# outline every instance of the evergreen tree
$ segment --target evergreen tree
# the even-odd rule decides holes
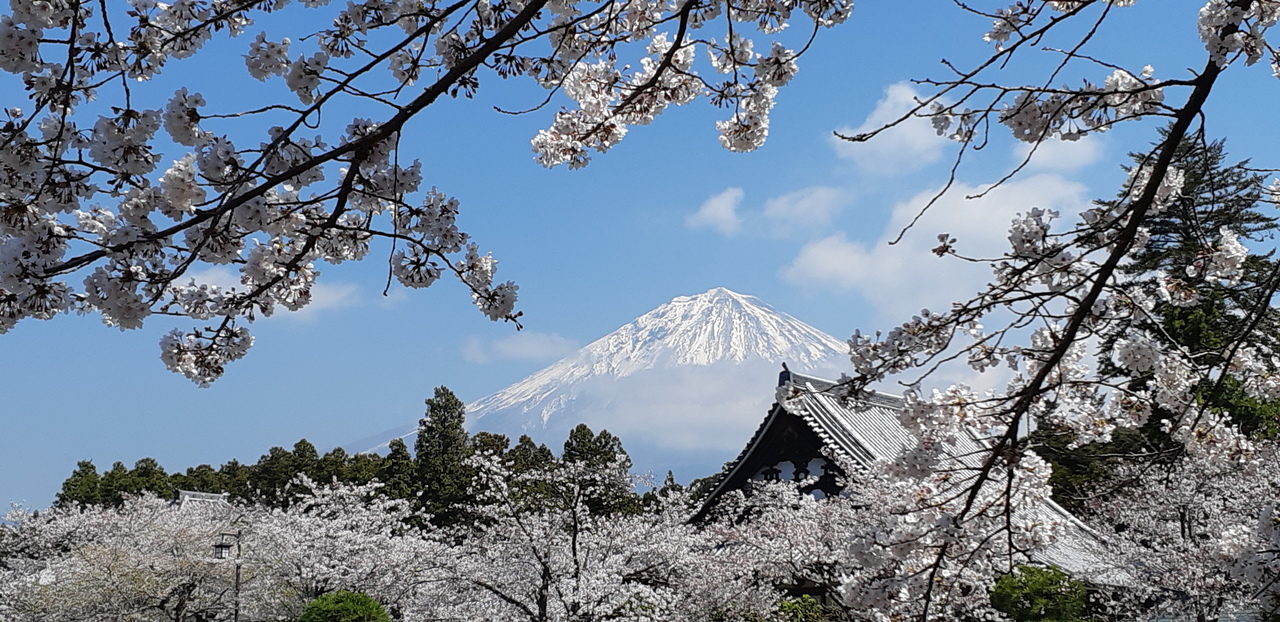
[[[564,445],[561,457],[562,461],[598,466],[620,462],[629,468],[631,462],[619,439],[606,430],[601,430],[600,434],[596,434],[585,424],[578,424],[570,433]]]
[[[101,478],[92,462],[87,460],[78,461],[76,468],[68,479],[64,481],[55,501],[56,505],[61,506],[77,505],[81,507],[100,504],[102,500]]]
[[[1154,287],[1160,278],[1189,278],[1185,271],[1218,242],[1224,229],[1257,243],[1274,236],[1278,219],[1261,211],[1267,178],[1250,170],[1246,161],[1227,166],[1224,141],[1207,142],[1201,134],[1186,138],[1178,147],[1174,164],[1186,176],[1180,193],[1163,212],[1146,217],[1150,240],[1124,268],[1129,277]],[[1200,364],[1221,365],[1227,345],[1240,339],[1240,314],[1269,301],[1279,285],[1277,265],[1271,255],[1250,255],[1244,265],[1243,276],[1238,283],[1196,281],[1199,303],[1186,307],[1158,301],[1150,318],[1137,317],[1132,328],[1152,336],[1165,346],[1189,352]],[[1157,410],[1142,429],[1118,429],[1110,443],[1071,447],[1074,437],[1067,429],[1042,421],[1029,439],[1038,454],[1055,467],[1050,482],[1057,500],[1072,511],[1084,511],[1081,501],[1107,480],[1115,464],[1127,460],[1173,460],[1182,450],[1162,429],[1160,421],[1167,417]],[[1227,413],[1242,430],[1255,436],[1274,437],[1280,430],[1280,404],[1260,402],[1245,395],[1238,381],[1226,376],[1219,382],[1195,388],[1196,397],[1204,407]],[[1269,306],[1259,325],[1243,341],[1280,353],[1280,313]],[[1136,166],[1141,166],[1146,155],[1130,154]],[[1097,202],[1103,207],[1115,207],[1119,200]],[[1109,359],[1099,364],[1118,372]],[[1142,388],[1143,381],[1137,380],[1133,388]]]
[[[317,481],[327,483],[335,481],[342,482],[349,482],[349,468],[351,458],[342,447],[336,447],[319,459],[314,477]]]
[[[128,469],[121,461],[113,463],[112,468],[103,474],[100,488],[101,492],[100,503],[119,507],[123,502],[124,495],[133,493]]]
[[[254,496],[266,504],[281,507],[287,505],[286,489],[297,473],[293,453],[279,446],[269,449],[250,470],[250,485]]]
[[[510,440],[507,436],[490,432],[482,431],[472,436],[470,440],[471,450],[471,454],[490,454],[498,456],[505,455],[510,445]]]
[[[525,473],[549,467],[556,460],[553,452],[544,444],[535,444],[528,435],[520,435],[516,445],[509,450],[506,455],[513,471],[517,473]]]
[[[432,522],[438,526],[455,525],[467,520],[461,505],[466,503],[475,474],[465,463],[471,452],[469,437],[464,428],[465,406],[448,388],[441,386],[435,389],[434,397],[426,400],[427,411],[424,418],[420,420],[415,445],[415,479],[422,492],[420,499],[421,507],[432,515]]]
[[[1186,176],[1180,197],[1167,209],[1146,219],[1151,238],[1146,247],[1136,253],[1127,272],[1153,283],[1156,273],[1176,273],[1193,264],[1219,241],[1223,229],[1256,243],[1273,238],[1277,228],[1277,217],[1263,212],[1266,176],[1249,169],[1248,160],[1226,166],[1225,141],[1206,142],[1201,133],[1187,138],[1179,146],[1175,161]],[[1154,312],[1157,321],[1140,323],[1140,327],[1168,345],[1193,353],[1200,364],[1222,365],[1229,344],[1241,337],[1240,317],[1243,312],[1260,306],[1267,309],[1259,324],[1242,340],[1280,354],[1280,311],[1268,304],[1280,285],[1279,263],[1270,254],[1249,254],[1239,283],[1199,282],[1200,303],[1186,308],[1160,302]],[[1205,406],[1228,413],[1243,432],[1271,438],[1279,432],[1280,405],[1262,403],[1245,395],[1238,382],[1229,378],[1218,384],[1199,387],[1198,396]]]
[[[629,470],[631,461],[618,438],[605,430],[595,435],[586,424],[579,424],[570,433],[564,445],[561,461],[569,465],[576,465],[598,473],[608,472],[615,468],[626,474]],[[594,498],[588,501],[588,506],[595,514],[629,513],[640,513],[643,508],[640,496],[633,491],[629,478],[601,480]]]
[[[176,490],[181,490],[211,493],[227,492],[223,475],[209,464],[203,464],[195,467],[189,467],[185,473],[174,473],[170,475],[169,480],[172,487]]]
[[[317,448],[304,438],[296,442],[291,453],[293,478],[302,473],[314,479],[323,479],[318,477],[320,472],[320,458]]]
[[[418,490],[415,486],[415,464],[406,444],[402,439],[397,438],[392,440],[389,445],[390,452],[383,460],[377,474],[377,479],[384,484],[383,493],[389,497],[406,499],[413,498]]]
[[[343,481],[358,484],[365,484],[377,478],[383,463],[383,458],[375,453],[360,453],[348,458],[346,462]]]
[[[252,483],[253,473],[253,467],[242,464],[234,458],[219,467],[218,472],[223,484],[223,492],[228,492],[233,500],[250,501],[256,499],[257,495]]]

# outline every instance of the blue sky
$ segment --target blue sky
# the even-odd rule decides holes
[[[924,306],[939,307],[984,283],[985,273],[927,254],[942,230],[958,236],[961,249],[998,251],[1011,213],[1039,205],[1071,210],[1116,191],[1127,151],[1144,149],[1158,124],[1134,125],[1072,145],[1054,145],[1014,182],[981,204],[963,201],[964,190],[993,180],[1018,161],[1020,147],[1001,135],[960,174],[960,187],[898,247],[883,244],[945,178],[952,150],[926,127],[909,126],[862,147],[837,143],[830,133],[880,119],[911,97],[910,78],[941,75],[940,58],[964,66],[986,55],[986,20],[963,15],[950,3],[864,0],[846,24],[820,34],[793,83],[783,88],[773,113],[768,145],[753,154],[732,154],[718,147],[714,125],[721,112],[700,104],[669,110],[651,126],[634,128],[620,145],[582,170],[545,170],[533,161],[528,139],[551,122],[551,109],[520,116],[497,114],[491,107],[525,108],[544,94],[529,82],[485,82],[475,100],[447,101],[426,110],[401,140],[404,153],[422,159],[425,179],[461,200],[460,226],[500,260],[499,279],[518,282],[525,332],[490,322],[474,309],[462,287],[446,280],[425,291],[391,290],[384,298],[385,250],[356,265],[323,266],[315,303],[306,310],[256,322],[254,349],[211,388],[201,389],[163,368],[156,340],[181,322],[153,317],[143,329],[123,333],[90,316],[26,322],[0,338],[0,500],[46,506],[79,459],[92,459],[100,469],[151,455],[171,470],[233,458],[252,463],[272,445],[288,446],[304,436],[323,451],[417,420],[434,386],[447,384],[467,402],[494,392],[672,298],[722,286],[753,295],[835,336],[889,327]],[[1093,51],[1136,70],[1149,63],[1164,77],[1202,66],[1204,53],[1195,31],[1196,1],[1148,0],[1118,12]],[[1271,122],[1280,84],[1262,66],[1229,70],[1210,105],[1209,135],[1227,138],[1230,155],[1266,167],[1277,134]],[[214,60],[194,60],[137,89],[164,98],[181,82]],[[203,90],[211,110],[236,105],[232,93],[196,76],[192,90]],[[213,46],[205,54],[240,54],[257,31]],[[1043,61],[1012,66],[1003,77],[1032,75]],[[1109,71],[1085,72],[1098,83]],[[236,55],[230,71],[244,74]]]

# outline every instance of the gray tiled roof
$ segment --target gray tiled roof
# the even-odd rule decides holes
[[[899,414],[904,405],[903,398],[877,392],[855,404],[847,403],[831,391],[836,384],[830,381],[789,372],[791,384],[801,390],[787,405],[786,410],[802,419],[822,440],[824,446],[857,467],[866,468],[877,462],[895,459],[919,441],[900,423]],[[1053,522],[1065,524],[1065,534],[1046,548],[1031,555],[1032,560],[1044,564],[1052,564],[1077,577],[1107,585],[1133,585],[1132,575],[1106,561],[1113,558],[1102,536],[1050,499],[1037,507],[1013,512],[1015,521]],[[975,466],[988,445],[974,437],[957,440],[954,452],[959,462]],[[735,468],[757,445],[771,417],[765,421],[739,457],[726,470],[722,485]]]
[[[222,506],[229,506],[229,493],[210,493],[191,491],[179,490],[177,501],[179,508],[184,508],[191,504],[206,504]]]

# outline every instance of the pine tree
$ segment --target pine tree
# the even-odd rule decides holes
[[[100,503],[117,507],[123,503],[124,495],[133,493],[128,469],[121,461],[113,463],[112,468],[102,475],[100,489]]]
[[[300,474],[304,474],[314,479],[319,479],[320,467],[320,458],[317,448],[303,437],[294,446],[292,452],[292,468],[294,477]]]
[[[172,498],[176,495],[174,489],[170,482],[166,471],[154,458],[146,457],[137,461],[129,474],[129,492],[133,494],[148,492],[162,498]]]
[[[618,438],[605,430],[595,435],[586,424],[579,424],[570,433],[564,445],[561,460],[568,465],[574,465],[602,475],[594,497],[586,503],[593,514],[638,513],[644,510],[640,496],[632,490],[632,482],[627,478],[611,478],[604,474],[617,472],[628,473],[631,461]]]
[[[87,460],[78,461],[75,471],[62,484],[61,491],[57,494],[55,502],[57,506],[68,506],[73,505],[81,507],[100,504],[102,500],[101,478],[92,462]]]
[[[1145,248],[1135,254],[1127,272],[1152,283],[1157,272],[1174,273],[1185,269],[1215,245],[1224,229],[1231,231],[1255,248],[1276,235],[1277,218],[1263,212],[1266,176],[1250,169],[1248,160],[1227,166],[1224,141],[1206,142],[1202,134],[1189,137],[1179,145],[1176,162],[1186,176],[1180,197],[1168,209],[1147,219],[1151,238]],[[1192,353],[1200,364],[1221,365],[1229,344],[1241,338],[1240,314],[1257,307],[1266,308],[1260,323],[1242,341],[1280,353],[1280,311],[1268,304],[1280,285],[1280,264],[1268,253],[1248,255],[1239,283],[1197,282],[1201,303],[1186,308],[1160,302],[1154,311],[1158,323],[1144,323],[1139,326],[1171,347],[1175,346]],[[1197,395],[1205,406],[1228,413],[1242,431],[1258,436],[1273,437],[1280,433],[1280,405],[1262,403],[1245,395],[1239,383],[1230,377],[1221,382],[1198,388]]]
[[[390,450],[387,456],[383,458],[381,466],[377,474],[377,478],[383,485],[382,492],[389,497],[405,499],[414,498],[418,490],[415,486],[415,464],[407,446],[402,439],[397,438],[392,440],[389,445]]]
[[[526,473],[549,467],[556,460],[553,452],[544,444],[537,444],[527,435],[520,435],[516,445],[509,450],[506,455],[514,473]]]
[[[356,484],[365,484],[377,478],[383,463],[383,458],[376,453],[360,453],[348,458],[345,468],[345,477],[344,481]]]
[[[601,466],[618,462],[622,462],[629,468],[631,462],[619,439],[604,429],[597,435],[585,424],[578,424],[570,433],[563,447],[561,459],[566,462],[582,463],[595,466]]]
[[[195,467],[189,467],[185,473],[174,473],[170,475],[169,480],[172,487],[177,490],[213,493],[227,492],[226,484],[223,474],[208,464],[203,464]]]
[[[473,435],[470,440],[471,450],[472,454],[491,454],[497,456],[501,456],[505,455],[510,445],[510,439],[505,435],[484,431],[480,431]]]
[[[434,397],[426,400],[427,411],[424,418],[420,420],[415,445],[415,478],[422,492],[420,502],[423,509],[432,515],[432,522],[439,526],[455,525],[467,521],[467,516],[461,506],[466,503],[476,473],[465,462],[471,454],[470,439],[464,427],[465,405],[447,387],[441,386],[435,389]]]
[[[1125,270],[1129,277],[1154,287],[1160,273],[1175,278],[1186,278],[1185,270],[1217,243],[1224,228],[1254,245],[1274,236],[1278,219],[1262,212],[1266,177],[1249,169],[1247,160],[1227,166],[1224,141],[1207,142],[1201,134],[1186,138],[1178,147],[1175,164],[1185,175],[1181,193],[1164,211],[1146,218],[1150,239],[1143,249],[1134,253]],[[1227,344],[1240,340],[1238,314],[1268,302],[1279,285],[1277,263],[1269,254],[1249,254],[1240,283],[1196,281],[1199,303],[1185,308],[1160,301],[1154,308],[1151,319],[1135,320],[1133,330],[1146,332],[1167,347],[1189,351],[1200,364],[1221,365]],[[1055,467],[1050,482],[1060,503],[1076,512],[1084,509],[1080,502],[1108,478],[1115,464],[1128,459],[1169,460],[1180,454],[1180,446],[1163,431],[1160,422],[1165,417],[1156,411],[1142,429],[1117,429],[1110,443],[1071,447],[1072,433],[1044,422],[1030,437],[1036,452]],[[1226,376],[1219,382],[1195,389],[1201,405],[1227,413],[1242,430],[1256,436],[1273,437],[1280,433],[1280,404],[1260,402],[1245,395],[1238,381]],[[1260,324],[1243,341],[1280,353],[1280,313],[1269,307]],[[1130,154],[1136,166],[1141,166],[1146,155]],[[1097,202],[1103,206],[1115,206],[1119,200]],[[1111,366],[1105,358],[1099,364]]]
[[[242,501],[253,501],[258,497],[252,484],[253,472],[253,467],[241,463],[235,459],[231,459],[219,467],[218,472],[224,486],[223,491],[230,493],[230,498]]]
[[[279,507],[287,506],[287,496],[286,489],[297,473],[292,452],[279,446],[268,449],[268,453],[262,455],[257,463],[251,467],[250,486],[256,498],[268,505]]]

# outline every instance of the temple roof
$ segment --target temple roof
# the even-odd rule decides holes
[[[708,500],[708,505],[728,490],[740,488],[751,476],[752,455],[763,450],[762,445],[777,435],[770,432],[795,416],[821,440],[822,447],[855,472],[879,462],[893,460],[919,441],[900,423],[899,413],[904,406],[903,397],[874,392],[856,403],[848,402],[834,392],[835,382],[784,370],[779,385],[789,385],[795,389],[784,407],[776,403],[739,456],[726,466]],[[1115,559],[1102,536],[1052,500],[1047,500],[1031,509],[1014,510],[1014,519],[1018,521],[1051,522],[1064,524],[1065,535],[1029,557],[1037,563],[1056,566],[1076,577],[1107,585],[1128,585],[1134,583],[1131,575],[1106,560]],[[952,450],[957,461],[976,465],[989,445],[975,437],[957,440]]]

